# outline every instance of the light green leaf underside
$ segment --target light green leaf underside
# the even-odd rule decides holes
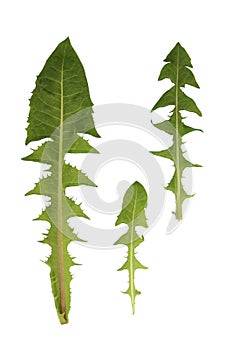
[[[199,88],[195,78],[192,72],[188,67],[192,68],[190,57],[182,46],[178,42],[164,61],[168,63],[163,67],[159,76],[159,80],[162,80],[166,78],[170,79],[174,86],[164,93],[152,109],[152,111],[162,107],[173,105],[174,107],[168,120],[153,125],[157,128],[173,136],[173,144],[169,149],[160,151],[151,151],[152,154],[169,159],[174,163],[175,169],[172,179],[166,188],[174,193],[176,200],[176,209],[175,213],[177,220],[182,220],[182,205],[185,199],[192,197],[192,195],[187,194],[183,187],[182,180],[183,171],[188,167],[200,167],[200,165],[192,163],[185,158],[182,148],[182,137],[193,131],[201,131],[203,130],[193,128],[183,123],[184,116],[182,116],[181,111],[187,111],[202,116],[202,114],[193,99],[186,95],[181,88],[183,88],[188,85]]]
[[[131,299],[132,311],[133,315],[135,312],[135,299],[137,295],[142,294],[135,288],[135,271],[138,269],[144,269],[148,268],[141,264],[135,256],[136,253],[135,250],[144,240],[144,238],[139,236],[136,231],[137,226],[147,227],[147,223],[145,213],[145,209],[147,205],[147,194],[143,186],[139,182],[135,182],[129,187],[124,196],[122,208],[115,225],[124,224],[128,225],[128,231],[115,242],[115,245],[122,244],[127,246],[128,252],[127,259],[123,266],[117,271],[127,270],[129,274],[129,287],[124,293],[129,295]]]
[[[83,185],[94,186],[96,185],[80,170],[64,162],[65,154],[70,153],[98,153],[80,133],[85,133],[99,138],[92,116],[92,103],[85,74],[83,67],[68,38],[60,43],[48,59],[42,71],[37,78],[36,85],[30,101],[30,111],[28,122],[26,144],[35,141],[46,139],[43,144],[36,149],[28,156],[23,158],[23,160],[50,164],[49,176],[41,178],[34,188],[25,195],[45,195],[50,197],[50,205],[40,214],[36,220],[43,220],[50,223],[50,228],[42,242],[48,244],[51,248],[51,253],[46,262],[50,269],[50,273],[53,295],[58,316],[61,323],[67,323],[70,306],[70,284],[72,277],[69,269],[76,264],[70,255],[67,248],[70,242],[80,240],[68,223],[69,218],[76,216],[88,219],[80,205],[66,195],[66,187]]]

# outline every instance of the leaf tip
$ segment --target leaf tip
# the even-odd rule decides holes
[[[70,39],[68,35],[63,42],[66,43],[66,42],[70,44]]]
[[[27,137],[25,141],[25,145],[27,146],[30,142],[29,138]]]

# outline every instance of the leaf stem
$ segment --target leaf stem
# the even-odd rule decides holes
[[[177,178],[177,182],[176,189],[177,187],[176,200],[176,216],[177,220],[181,220],[182,218],[182,213],[181,192],[181,185],[180,164],[180,145],[179,141],[180,137],[179,130],[179,100],[178,96],[179,88],[179,48],[178,46],[177,53],[177,59],[176,80],[176,103],[175,107],[176,125],[175,143],[176,161],[175,168],[177,175],[176,180]]]
[[[63,192],[62,175],[62,171],[64,159],[63,152],[63,119],[64,107],[63,103],[64,89],[63,82],[64,84],[64,61],[66,46],[65,46],[63,59],[62,63],[61,74],[61,108],[60,119],[59,142],[59,148],[58,171],[58,206],[57,210],[58,232],[57,240],[58,244],[58,258],[59,286],[60,308],[60,313],[63,317],[61,318],[64,319],[62,323],[68,323],[66,312],[66,298],[65,291],[64,268],[63,244],[62,212],[62,204]]]
[[[135,312],[135,292],[134,273],[134,268],[133,264],[135,252],[134,249],[134,238],[135,222],[134,224],[135,218],[135,214],[137,199],[137,190],[135,193],[135,198],[132,215],[132,223],[130,226],[130,240],[129,251],[130,265],[129,278],[130,290],[132,309],[132,313],[134,316]]]
[[[132,314],[135,314],[135,295],[134,290],[135,292],[134,276],[134,272],[133,261],[135,252],[134,251],[133,241],[134,233],[134,228],[132,224],[131,229],[131,236],[130,243],[128,249],[130,251],[128,251],[130,262],[129,281],[130,289],[130,293],[132,309]]]

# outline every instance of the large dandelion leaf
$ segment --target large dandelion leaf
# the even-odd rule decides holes
[[[23,160],[45,163],[50,165],[49,176],[41,178],[32,190],[26,194],[46,195],[50,197],[50,204],[39,216],[36,220],[44,220],[50,222],[50,228],[43,241],[51,247],[51,254],[46,263],[50,268],[50,274],[53,294],[56,308],[59,319],[62,324],[67,323],[70,306],[70,284],[72,277],[69,269],[75,264],[67,249],[70,242],[80,240],[68,223],[68,219],[74,216],[78,216],[88,219],[81,207],[70,198],[66,196],[66,188],[72,186],[86,185],[91,186],[96,186],[82,171],[64,162],[64,158],[67,153],[98,153],[79,133],[91,135],[97,137],[99,136],[95,128],[92,116],[92,102],[90,98],[89,90],[83,66],[72,46],[68,38],[60,43],[48,59],[42,71],[37,78],[35,87],[30,102],[30,112],[28,121],[26,145],[33,141],[43,140],[45,142]]]

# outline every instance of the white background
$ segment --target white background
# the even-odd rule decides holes
[[[1,334],[0,341],[2,349],[90,349],[145,349],[171,350],[218,349],[233,350],[233,274],[232,189],[232,98],[233,94],[232,83],[232,18],[231,1],[119,1],[24,1],[2,2],[0,13],[1,35],[1,74],[0,78],[1,94],[1,242],[0,247],[1,271],[0,288]],[[19,159],[30,152],[24,147],[26,120],[28,113],[28,99],[33,88],[36,76],[41,70],[45,61],[59,42],[69,36],[85,67],[93,102],[97,105],[114,102],[125,102],[151,108],[164,91],[166,82],[156,82],[163,60],[176,42],[180,41],[190,54],[201,90],[190,90],[203,113],[203,118],[192,122],[205,130],[205,134],[197,133],[187,137],[189,153],[192,160],[204,165],[203,169],[194,170],[194,190],[197,194],[193,200],[184,222],[174,234],[168,236],[158,225],[154,231],[147,235],[144,243],[140,248],[140,259],[150,270],[138,272],[136,282],[142,293],[136,300],[136,315],[131,317],[129,298],[119,292],[126,287],[127,275],[116,271],[123,261],[124,249],[102,251],[75,246],[72,251],[83,265],[74,269],[75,278],[72,284],[72,306],[69,325],[60,326],[54,308],[47,267],[39,261],[44,257],[45,248],[37,242],[41,237],[42,225],[31,221],[40,211],[41,204],[38,200],[22,196],[32,187],[39,174],[39,166],[24,163]],[[168,202],[172,210],[174,197],[170,196]]]

